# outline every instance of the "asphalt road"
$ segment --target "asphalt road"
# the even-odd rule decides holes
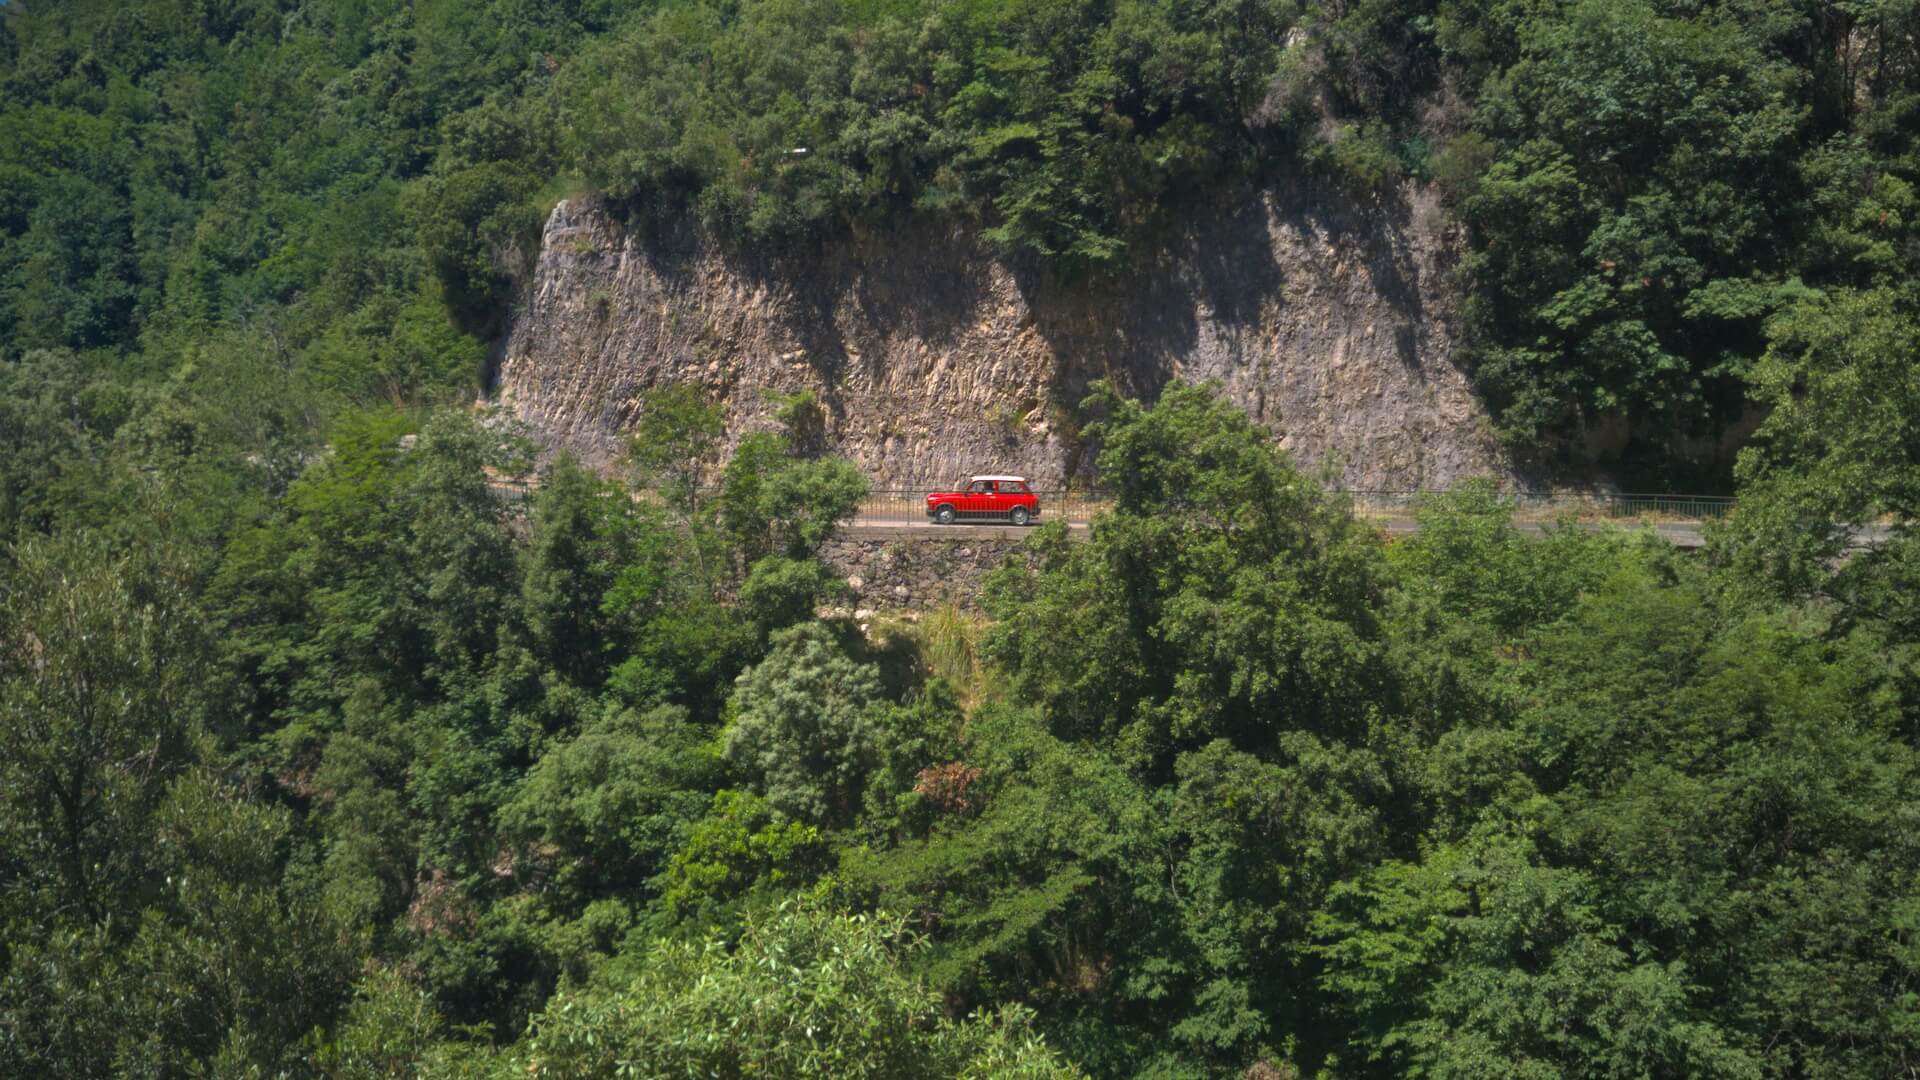
[[[972,538],[1018,539],[1031,534],[1032,528],[993,523],[959,523],[943,526],[926,519],[903,520],[896,516],[860,516],[844,528],[852,537],[868,539],[950,539],[961,540]],[[1697,548],[1703,545],[1701,526],[1696,523],[1659,523],[1644,526],[1680,548]],[[1405,535],[1417,531],[1417,521],[1410,517],[1376,519],[1377,526],[1387,535]],[[1521,523],[1516,526],[1521,532],[1537,534],[1544,531],[1544,527],[1534,523]],[[1071,521],[1068,528],[1077,532],[1087,529],[1086,521]],[[1622,523],[1621,527],[1632,528],[1632,523]],[[1598,529],[1606,526],[1596,524],[1588,527]]]
[[[897,535],[925,539],[961,539],[985,537],[1018,539],[1030,535],[1036,526],[1021,527],[989,522],[981,523],[963,522],[942,526],[928,519],[903,520],[895,516],[857,516],[845,527],[846,531],[865,536],[878,537]],[[1081,532],[1087,528],[1086,521],[1069,521],[1069,529]]]
[[[1031,533],[1032,528],[989,522],[963,522],[943,527],[926,518],[897,514],[857,515],[843,530],[852,537],[878,539],[962,539],[973,538],[1018,539]],[[1624,521],[1585,523],[1587,529],[1621,528],[1650,530],[1678,547],[1692,550],[1704,546],[1703,522],[1640,523]],[[1858,549],[1874,546],[1891,538],[1894,529],[1885,525],[1871,525],[1855,528],[1851,547]],[[1409,516],[1372,518],[1377,527],[1390,536],[1410,534],[1418,530],[1417,520]],[[524,484],[494,484],[496,494],[524,503],[532,487]],[[1519,522],[1515,526],[1524,533],[1540,534],[1546,527],[1536,522]],[[1088,523],[1083,519],[1069,521],[1070,531],[1084,533]]]
[[[1031,534],[1033,528],[994,523],[959,523],[943,526],[926,519],[903,520],[897,516],[860,516],[844,528],[851,537],[866,539],[946,539],[963,540],[972,538],[1018,539]],[[1586,523],[1583,527],[1597,531],[1609,528],[1648,530],[1684,550],[1704,547],[1703,524],[1698,522],[1641,523],[1622,521]],[[1855,549],[1873,546],[1886,540],[1893,534],[1891,528],[1883,524],[1856,528],[1852,545]],[[1372,519],[1382,532],[1390,536],[1406,535],[1417,531],[1418,523],[1412,517]],[[1520,532],[1537,535],[1545,531],[1546,526],[1536,522],[1520,522],[1515,525]],[[1087,522],[1069,521],[1069,528],[1076,533],[1085,531]]]

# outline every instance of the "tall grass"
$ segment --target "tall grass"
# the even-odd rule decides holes
[[[985,688],[979,645],[986,623],[982,617],[965,612],[956,604],[950,602],[928,613],[918,624],[917,635],[922,659],[927,675],[940,677],[951,686],[964,707],[970,708],[980,700]]]

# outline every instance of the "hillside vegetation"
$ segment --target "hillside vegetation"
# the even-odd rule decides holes
[[[655,399],[631,458],[657,486],[637,500],[561,458],[520,519],[491,489],[487,469],[515,469],[519,443],[463,411],[354,413],[284,489],[168,464],[132,481],[121,516],[17,540],[0,584],[0,1071],[9,1075],[425,1075],[1214,1076],[1892,1075],[1920,1054],[1919,851],[1908,823],[1920,812],[1920,584],[1910,539],[1836,566],[1771,533],[1792,500],[1760,499],[1701,558],[1648,538],[1568,527],[1526,539],[1488,488],[1458,491],[1393,546],[1289,465],[1254,425],[1205,388],[1173,388],[1151,409],[1103,392],[1090,401],[1116,501],[1085,541],[1049,525],[986,586],[986,614],[859,626],[814,618],[839,589],[815,553],[865,488],[849,465],[761,434],[729,457],[718,493],[692,485],[718,434],[719,413],[684,391]]]
[[[1014,0],[424,2],[151,2],[6,5],[0,111],[0,337],[10,362],[37,348],[74,350],[84,370],[164,376],[211,347],[273,357],[316,392],[358,400],[474,388],[513,276],[527,265],[545,207],[569,189],[607,191],[644,221],[692,213],[763,242],[928,213],[973,221],[996,243],[1038,256],[1062,276],[1125,271],[1143,226],[1217,184],[1307,174],[1392,200],[1400,183],[1437,183],[1466,234],[1463,278],[1475,340],[1468,362],[1508,436],[1521,441],[1613,414],[1696,428],[1736,414],[1757,362],[1799,306],[1881,287],[1905,310],[1920,242],[1920,15],[1907,3],[1662,5],[1635,0],[1532,3],[1047,2]]]
[[[0,1076],[1889,1076],[1920,1060],[1920,543],[1920,329],[1914,316],[1920,10],[1911,3],[1662,7],[1626,0],[1413,7],[1260,4],[293,2],[11,3],[0,12]],[[1176,387],[1146,404],[1099,386],[1077,414],[1115,505],[1083,541],[1047,526],[986,587],[982,614],[856,624],[818,617],[841,593],[817,553],[866,490],[853,465],[817,451],[818,407],[804,395],[779,403],[782,424],[725,451],[719,410],[686,387],[648,398],[619,483],[557,458],[525,504],[501,498],[495,479],[532,469],[530,448],[505,417],[467,407],[545,209],[574,189],[612,194],[637,229],[693,213],[753,245],[946,214],[1064,278],[1125,272],[1153,224],[1214,187],[1286,175],[1394,201],[1405,184],[1438,183],[1462,232],[1476,378],[1517,441],[1608,415],[1704,426],[1750,397],[1770,411],[1738,466],[1740,508],[1697,556],[1627,533],[1518,534],[1490,486],[1456,491],[1389,545],[1208,387]],[[1885,544],[1846,556],[1847,522],[1890,522]]]

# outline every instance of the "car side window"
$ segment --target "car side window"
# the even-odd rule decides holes
[[[970,493],[986,493],[991,490],[991,486],[990,482],[980,481],[972,484],[968,489]]]
[[[1028,489],[1024,484],[1015,482],[1008,482],[1000,485],[1000,491],[1004,494],[1024,494],[1028,493]]]

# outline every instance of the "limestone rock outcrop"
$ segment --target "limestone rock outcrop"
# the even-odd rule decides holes
[[[591,196],[560,203],[547,222],[537,265],[513,315],[497,374],[499,396],[541,436],[598,461],[612,457],[651,387],[691,380],[725,405],[731,437],[770,423],[775,394],[810,389],[825,409],[825,442],[870,470],[877,488],[910,487],[981,471],[1025,473],[1044,487],[1094,479],[1073,408],[1096,378],[1150,399],[1170,380],[1215,380],[1307,468],[1326,467],[1343,486],[1367,491],[1443,487],[1469,475],[1512,474],[1453,355],[1452,303],[1444,284],[1448,247],[1438,208],[1424,191],[1364,206],[1326,192],[1247,189],[1166,215],[1171,224],[1133,244],[1125,273],[1066,282],[1039,265],[997,255],[968,228],[922,221],[782,245],[728,243],[693,225],[631,229]]]

